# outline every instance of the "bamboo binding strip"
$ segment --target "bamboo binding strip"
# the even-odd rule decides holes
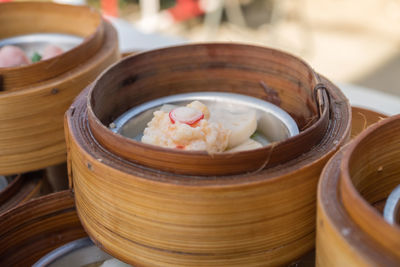
[[[390,225],[385,221],[379,208],[393,189],[400,183],[400,114],[378,122],[359,135],[351,144],[340,151],[326,166],[321,176],[318,195],[317,236],[317,266],[400,266],[400,225]]]
[[[0,215],[0,266],[31,266],[49,252],[69,242],[87,235],[81,225],[74,206],[73,194],[69,190],[59,192],[41,197],[30,201],[6,212]]]
[[[140,54],[124,59],[109,69],[78,97],[66,114],[66,130],[70,183],[74,190],[77,210],[83,225],[90,236],[110,254],[128,263],[139,266],[237,266],[278,265],[290,262],[313,248],[314,240],[316,188],[320,171],[329,158],[350,136],[350,106],[338,88],[325,79],[319,77],[302,61],[279,51],[253,46],[230,44],[200,44],[162,49]],[[293,153],[291,158],[276,154],[270,157],[273,163],[260,170],[232,175],[212,175],[212,171],[221,174],[229,164],[229,158],[212,156],[219,160],[220,168],[204,153],[182,152],[179,156],[190,168],[179,169],[185,164],[176,164],[174,158],[179,154],[172,150],[168,151],[157,147],[143,146],[138,143],[129,143],[137,146],[126,158],[118,152],[132,140],[115,141],[124,139],[107,129],[109,123],[129,108],[154,98],[176,93],[215,90],[240,93],[268,100],[279,105],[293,116],[302,130],[302,137],[293,150],[304,152],[299,155]],[[136,161],[131,158],[141,153],[160,161],[173,161],[175,171],[163,171],[143,165],[140,156]],[[319,83],[323,84],[327,92],[321,95],[326,101],[329,94],[330,101],[321,104],[320,117],[313,89]],[[257,156],[265,160],[273,148],[269,147],[262,153],[254,151],[241,159],[245,165],[252,161],[260,162]],[[282,153],[292,148],[289,140],[286,148],[281,143],[274,146]],[[207,162],[211,166],[208,174],[200,176],[201,168],[207,168]],[[115,143],[110,149],[104,145],[104,139]],[[314,135],[314,145],[310,147],[309,137]],[[200,165],[193,163],[192,157],[199,159]],[[197,174],[177,174],[183,171]],[[159,157],[160,150],[165,157]],[[231,159],[239,155],[232,154]]]
[[[85,38],[82,44],[64,54],[42,62],[15,68],[0,68],[0,78],[3,82],[0,94],[0,174],[5,175],[25,172],[39,169],[66,161],[66,154],[63,130],[63,115],[77,94],[91,82],[104,69],[119,58],[118,50],[117,33],[110,24],[101,19],[100,15],[85,7],[70,6],[47,3],[6,3],[0,5],[0,38],[35,32],[54,32],[75,34]]]

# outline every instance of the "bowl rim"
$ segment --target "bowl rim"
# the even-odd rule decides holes
[[[95,248],[102,252],[101,253],[110,256],[107,258],[112,258],[112,256],[111,256],[96,246],[95,245],[92,240],[88,237],[83,237],[69,242],[51,251],[42,257],[35,263],[31,266],[34,267],[42,267],[47,266],[56,262],[69,254],[74,252],[83,248],[92,247],[97,247]],[[97,260],[101,262],[101,259]]]

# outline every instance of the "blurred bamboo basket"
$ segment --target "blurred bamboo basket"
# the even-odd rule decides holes
[[[398,224],[391,225],[385,221],[378,208],[372,207],[384,202],[390,193],[400,182],[400,116],[398,115],[378,122],[363,132],[350,144],[337,153],[326,166],[321,176],[318,194],[317,227],[317,266],[400,266],[400,228]]]
[[[69,191],[63,191],[35,199],[8,211],[0,215],[0,266],[31,266],[49,252],[69,242],[87,235],[81,225],[74,206],[73,194]]]
[[[290,262],[313,248],[314,240],[316,187],[321,170],[329,157],[350,138],[350,106],[338,88],[317,74],[305,63],[297,58],[272,49],[236,44],[199,44],[161,49],[128,57],[111,67],[77,98],[66,114],[65,125],[67,143],[70,186],[74,188],[77,211],[88,234],[110,254],[134,265],[155,266],[218,266],[222,265],[239,266],[278,265]],[[272,102],[287,111],[296,121],[301,131],[300,135],[254,151],[210,155],[200,152],[176,151],[143,144],[113,133],[107,126],[130,107],[173,93],[219,91],[239,93],[256,97]]]
[[[352,123],[351,137],[354,138],[360,134],[360,133],[373,124],[381,120],[382,119],[387,118],[387,116],[378,112],[364,108],[352,106]]]
[[[117,34],[111,25],[103,20],[100,15],[89,8],[48,3],[27,3],[5,3],[0,5],[0,39],[8,38],[13,36],[36,33],[55,33],[70,34],[82,37],[84,41],[74,48],[56,57],[25,66],[8,68],[0,68],[0,129],[0,174],[5,175],[25,172],[42,168],[66,161],[66,154],[62,119],[65,112],[78,93],[97,77],[101,71],[119,58]]]
[[[21,175],[16,175],[8,185],[0,193],[0,214],[4,212],[9,209],[21,204],[33,198],[50,192],[50,188],[47,182],[43,171],[39,171],[37,172],[29,173]]]

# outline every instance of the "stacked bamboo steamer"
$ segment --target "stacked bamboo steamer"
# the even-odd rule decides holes
[[[85,87],[104,69],[119,58],[118,49],[117,34],[110,24],[106,23],[98,13],[86,7],[82,7],[44,3],[5,3],[0,6],[0,38],[7,38],[12,36],[40,32],[56,32],[76,35],[84,38],[82,44],[56,57],[37,63],[21,67],[0,69],[0,77],[2,77],[2,91],[0,95],[1,128],[0,135],[0,174],[6,174],[19,173],[39,169],[66,161],[66,155],[62,118],[65,111],[71,103],[74,97]]]
[[[398,222],[392,225],[385,221],[380,208],[392,190],[400,184],[400,114],[390,118],[382,120],[370,127],[334,156],[327,165],[322,173],[318,191],[317,230],[317,266],[400,266],[400,227]]]
[[[27,3],[5,3],[0,5],[0,39],[23,35],[38,33],[57,33],[75,35],[83,38],[82,43],[68,51],[56,57],[36,63],[20,67],[0,68],[0,175],[6,175],[22,173],[40,169],[67,161],[63,127],[63,115],[73,100],[80,91],[96,78],[101,71],[119,58],[117,34],[111,25],[103,20],[100,14],[87,7],[62,5],[47,3]]]
[[[0,266],[31,266],[48,253],[53,250],[67,243],[86,236],[86,234],[80,223],[74,207],[74,199],[71,191],[62,191],[31,200],[19,206],[7,211],[0,216]]]
[[[141,266],[242,266],[281,265],[292,261],[313,248],[314,240],[316,189],[319,175],[325,163],[350,137],[350,105],[337,87],[316,73],[305,63],[297,58],[276,50],[252,46],[232,44],[200,44],[161,49],[140,54],[124,59],[110,68],[79,96],[68,111],[65,119],[70,185],[74,189],[76,206],[81,221],[90,237],[110,254],[130,264]],[[108,127],[119,115],[134,106],[166,95],[202,91],[218,91],[245,94],[272,102],[287,111],[296,121],[301,131],[299,135],[254,151],[210,155],[204,152],[176,151],[143,144],[113,133]]]

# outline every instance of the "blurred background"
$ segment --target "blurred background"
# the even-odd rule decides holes
[[[120,18],[131,24],[141,32],[166,36],[178,39],[198,42],[207,41],[240,42],[268,46],[289,52],[304,59],[318,72],[339,83],[350,83],[367,87],[400,96],[400,0],[56,0],[59,2],[77,4],[87,4],[102,11],[106,15]]]

